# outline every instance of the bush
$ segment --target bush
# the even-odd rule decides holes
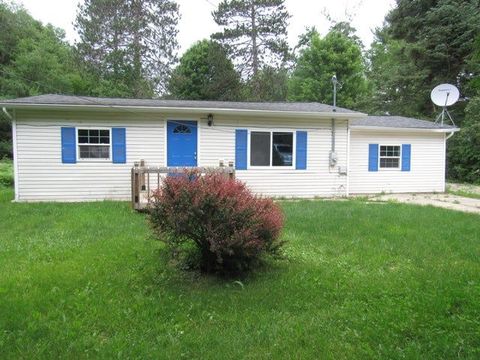
[[[283,225],[283,215],[278,205],[269,199],[256,196],[240,181],[228,178],[220,174],[209,174],[202,176],[194,171],[184,176],[173,176],[166,179],[161,188],[153,195],[153,205],[150,215],[150,221],[159,238],[175,249],[179,249],[183,244],[194,243],[197,250],[196,255],[189,259],[196,259],[198,268],[205,272],[236,273],[248,270],[265,255],[277,255],[283,243],[278,239]]]
[[[461,126],[461,130],[451,138],[448,144],[448,176],[450,180],[480,184],[480,97],[476,97],[471,100],[467,106],[466,111],[466,117]]]
[[[13,164],[11,160],[6,160],[8,159],[1,160],[0,158],[0,187],[2,186],[6,186],[8,187],[13,186],[14,182],[13,168]]]

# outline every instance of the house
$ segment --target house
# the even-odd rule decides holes
[[[326,197],[387,192],[443,192],[445,188],[445,159],[447,138],[459,129],[453,127],[405,117],[368,116],[362,113],[317,103],[240,103],[230,102],[117,99],[54,95],[44,95],[1,101],[0,106],[12,118],[14,143],[15,197],[16,201],[84,201],[109,199],[126,200],[131,197],[130,171],[134,163],[142,159],[150,166],[184,167],[197,166],[218,166],[220,162],[234,164],[237,178],[246,182],[254,192],[275,197]]]

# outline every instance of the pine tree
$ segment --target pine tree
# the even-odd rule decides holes
[[[133,53],[133,67],[136,80],[144,78],[153,81],[156,92],[163,93],[166,89],[173,64],[177,61],[177,52],[178,46],[177,37],[178,31],[177,27],[179,18],[179,8],[177,3],[172,0],[130,0],[132,10],[130,14],[131,20],[131,41]]]
[[[77,45],[77,49],[79,54],[84,61],[90,71],[101,79],[107,79],[115,83],[125,82],[128,60],[127,61],[128,47],[128,33],[127,28],[128,4],[123,0],[85,0],[84,4],[79,6],[76,20],[75,27],[80,37],[80,41]]]
[[[397,0],[397,6],[387,15],[385,26],[378,31],[370,55],[372,70],[371,74],[378,94],[376,109],[383,109],[398,114],[426,116],[432,117],[435,111],[429,96],[431,89],[440,83],[447,82],[460,86],[463,95],[470,96],[468,82],[475,76],[475,69],[468,60],[471,56],[476,38],[480,37],[480,0]]]
[[[257,76],[260,70],[266,65],[277,65],[287,59],[289,50],[286,38],[289,15],[287,11],[283,0],[223,0],[212,14],[216,23],[224,28],[223,32],[216,33],[211,36],[223,44],[235,61],[243,77],[247,79]]]
[[[95,72],[99,79],[107,84],[107,93],[109,85],[116,88],[116,92],[123,96],[148,97],[152,96],[154,92],[159,93],[163,92],[168,81],[172,65],[176,60],[177,40],[178,6],[173,0],[86,0],[84,4],[79,6],[76,22],[76,28],[80,36],[80,41],[77,45],[78,52],[91,71]]]

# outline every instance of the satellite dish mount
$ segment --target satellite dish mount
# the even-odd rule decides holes
[[[458,89],[454,85],[448,84],[441,84],[433,89],[431,93],[431,99],[434,104],[442,107],[442,112],[436,117],[435,123],[438,124],[444,125],[447,120],[450,120],[451,124],[455,126],[453,119],[448,110],[448,107],[454,105],[458,101],[460,94]]]

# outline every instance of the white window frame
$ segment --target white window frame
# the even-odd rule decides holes
[[[400,144],[381,144],[379,145],[378,154],[378,169],[382,171],[397,171],[401,170],[402,166],[402,145]],[[391,146],[399,147],[399,156],[381,156],[381,147],[383,146],[387,146],[393,147]],[[381,167],[381,158],[397,158],[399,159],[399,163],[398,167],[392,168]]]
[[[247,146],[247,169],[263,169],[288,170],[295,169],[296,159],[296,130],[288,129],[248,129]],[[252,132],[259,132],[270,133],[270,166],[259,166],[251,165],[251,136]],[[292,166],[275,166],[272,164],[273,160],[273,148],[272,144],[273,138],[273,133],[292,133]]]
[[[112,129],[107,127],[88,126],[76,127],[77,160],[79,162],[112,162]],[[80,144],[79,139],[79,130],[109,130],[109,144]],[[109,158],[107,159],[80,158],[80,146],[105,146],[109,145]]]

